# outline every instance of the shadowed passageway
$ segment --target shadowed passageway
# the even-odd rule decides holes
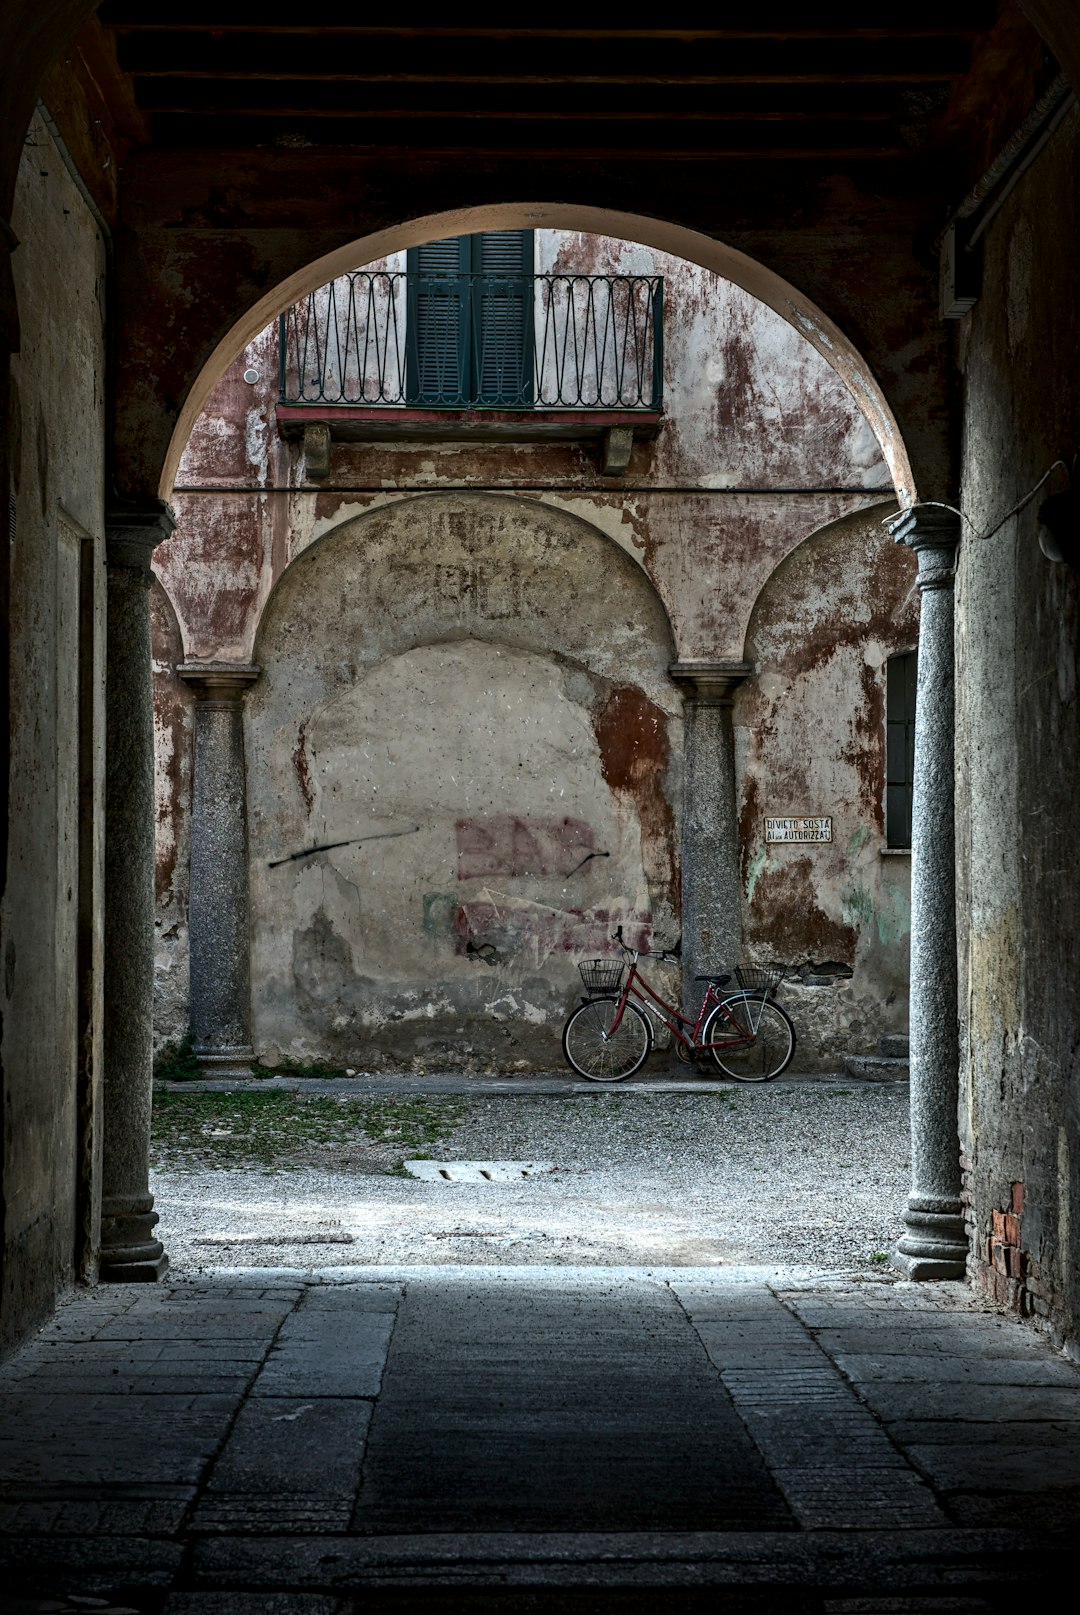
[[[429,1591],[531,1589],[544,1608],[567,1586],[617,1600],[633,1590],[676,1608],[689,1588],[725,1590],[734,1607],[865,1611],[872,1594],[901,1599],[889,1609],[992,1610],[1055,1572],[1080,1491],[1080,1374],[1019,1324],[979,1307],[959,1285],[843,1284],[785,1289],[752,1282],[746,1270],[445,1268],[308,1273],[248,1269],[190,1284],[105,1290],[73,1300],[3,1372],[5,1484],[0,1555],[11,1609],[76,1609],[68,1595],[169,1615],[285,1608],[327,1615]]]

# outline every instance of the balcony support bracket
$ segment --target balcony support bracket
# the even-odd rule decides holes
[[[305,472],[308,479],[323,479],[329,476],[331,467],[331,432],[329,426],[323,423],[313,423],[304,426],[303,441]]]
[[[604,434],[602,475],[613,477],[622,477],[627,470],[634,441],[634,430],[630,427],[618,426],[609,428]]]

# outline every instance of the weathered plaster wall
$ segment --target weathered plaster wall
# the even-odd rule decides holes
[[[782,992],[799,1028],[799,1069],[837,1069],[845,1053],[876,1053],[880,1035],[906,1032],[910,903],[910,856],[885,852],[885,688],[887,658],[917,646],[918,611],[912,555],[889,539],[877,511],[844,519],[811,535],[777,568],[757,600],[747,637],[746,656],[756,673],[738,693],[734,710],[747,954],[760,962],[850,967],[851,977],[811,970],[817,985],[787,984]],[[764,843],[764,816],[832,816],[833,841],[810,845]]]
[[[1080,581],[1076,569],[1049,562],[1039,550],[1037,514],[1042,494],[985,542],[964,529],[957,583],[958,912],[960,917],[961,1123],[977,1280],[1003,1300],[1048,1319],[1075,1340],[1080,1300],[1077,1244],[1080,1213],[1080,993],[1075,964],[1080,945],[1080,879],[1076,855],[1076,804],[1080,796],[1080,728],[1077,699]],[[1070,462],[1080,445],[1080,412],[1075,359],[1080,343],[1080,277],[1075,249],[1080,213],[1076,182],[1080,116],[1076,111],[1021,181],[987,232],[982,296],[961,331],[965,395],[963,509],[979,534],[997,525],[1058,457]],[[1067,485],[1060,469],[1044,492]]]
[[[665,423],[656,441],[636,443],[625,478],[603,478],[596,444],[456,442],[334,444],[331,477],[319,483],[307,478],[300,442],[283,440],[274,425],[279,371],[276,325],[263,332],[224,374],[196,425],[181,463],[174,501],[178,530],[154,561],[178,612],[189,657],[248,660],[262,607],[282,570],[308,543],[347,517],[413,490],[464,487],[516,490],[559,505],[603,526],[616,541],[641,557],[669,609],[681,656],[737,656],[751,608],[771,570],[805,534],[892,491],[872,434],[830,366],[787,322],[731,284],[687,261],[633,243],[573,232],[538,231],[536,237],[537,272],[662,274],[665,278]],[[403,268],[404,253],[376,267]]]
[[[784,561],[809,535],[841,525],[835,545],[854,544],[853,574],[863,580],[866,539],[843,519],[880,507],[891,491],[874,439],[833,370],[784,320],[717,276],[652,249],[603,237],[545,230],[537,233],[537,269],[573,272],[665,275],[665,422],[657,441],[637,443],[625,478],[603,478],[597,446],[567,443],[334,443],[329,478],[310,480],[299,442],[281,439],[274,418],[278,370],[277,329],[265,331],[224,375],[194,431],[181,465],[176,533],[155,555],[155,567],[174,605],[188,660],[261,662],[294,565],[328,592],[315,620],[338,621],[337,593],[349,589],[371,592],[359,573],[341,578],[339,532],[389,522],[402,547],[394,584],[383,583],[385,609],[405,624],[416,609],[418,578],[441,578],[442,606],[457,636],[486,589],[493,588],[492,609],[512,618],[522,607],[513,567],[482,582],[474,559],[429,556],[427,527],[416,527],[417,493],[496,492],[511,528],[587,531],[605,556],[596,573],[606,592],[600,600],[577,572],[573,621],[594,600],[594,639],[611,614],[615,578],[636,597],[642,590],[662,608],[674,657],[742,661],[752,617],[771,656],[772,611],[793,668],[799,617],[784,616]],[[427,678],[441,689],[432,755],[445,770],[455,755],[469,760],[458,777],[491,772],[471,750],[471,711],[497,672],[508,679],[509,658],[493,671],[489,652],[474,651],[469,679],[416,658],[426,639],[418,627],[407,651],[387,651],[387,668],[363,675],[368,696],[349,695],[349,747],[380,756],[378,738],[361,741],[361,722],[396,723],[372,712],[394,713]],[[859,769],[850,756],[862,741],[877,756],[860,651],[851,647],[822,679],[800,664],[785,688],[751,686],[782,746],[808,720],[835,729],[848,755],[843,790]],[[894,957],[903,945],[863,942],[854,1029],[841,1024],[855,1000],[832,993],[827,1016],[819,993],[806,1053],[819,1064],[867,1043],[903,1016]],[[428,899],[428,930],[458,907],[434,903],[446,881],[414,891],[406,880],[397,903],[334,922],[347,933],[352,962],[370,952],[400,954],[402,979],[415,984],[419,964],[409,950],[407,911]],[[537,662],[514,660],[513,702],[540,701],[549,733],[562,735],[563,771],[578,744],[565,724],[593,724],[587,712],[567,706]],[[872,841],[875,878],[850,887],[855,904],[870,902],[881,926],[890,892],[905,885],[900,869],[889,880],[879,868],[880,806],[856,796],[844,797],[846,834]],[[262,1034],[265,1046],[285,1054],[329,1052],[320,1042],[337,1011],[313,997],[302,1028]],[[282,733],[292,737],[265,773],[288,801],[295,793],[292,756],[300,726],[321,721],[293,686],[294,711],[281,706]],[[256,1020],[263,970],[267,1004],[296,978],[283,939],[255,947]],[[839,561],[801,606],[813,646],[828,628],[830,587],[859,596]],[[790,912],[768,877],[755,909],[754,943],[763,945],[770,925],[788,949]],[[326,808],[314,775],[308,812],[264,859],[298,847]],[[521,648],[549,662],[559,646],[550,614],[534,617]],[[585,819],[606,824],[609,792],[594,752]],[[304,890],[309,932],[317,906],[310,869],[274,874],[273,890],[281,894],[295,876]],[[908,589],[892,567],[877,586],[882,613]],[[386,871],[410,857],[410,842],[378,844]],[[473,994],[468,1012],[498,996],[455,964]],[[671,888],[678,892],[678,846],[669,826],[666,850]],[[641,871],[629,871],[610,888],[624,900],[641,885]],[[188,783],[161,775],[183,816]],[[637,717],[615,702],[608,718],[634,733]],[[753,789],[764,788],[763,760],[745,755]],[[321,744],[338,768],[348,752],[325,732]],[[267,887],[261,921],[268,939],[276,900]],[[866,926],[860,917],[844,931],[852,952]],[[348,1059],[361,1058],[351,1030],[337,1048]],[[315,638],[330,666],[342,656],[320,633]],[[551,817],[532,786],[529,814]],[[649,698],[671,711],[672,686]],[[382,1051],[414,1044],[386,1033]],[[297,910],[291,896],[283,900],[290,933]],[[169,963],[167,996],[183,981]],[[601,860],[590,861],[588,881],[600,880]],[[267,696],[257,690],[247,699],[253,713]],[[840,912],[845,905],[832,890],[823,900]],[[408,771],[398,758],[393,779],[401,783]],[[505,919],[486,914],[492,936]],[[160,936],[175,922],[163,912]],[[357,1024],[354,1004],[342,1025]],[[403,254],[384,266],[405,267]]]
[[[100,1081],[101,845],[103,690],[103,247],[95,224],[41,121],[35,117],[28,134],[12,222],[21,244],[13,258],[21,325],[21,351],[12,361],[14,540],[9,558],[12,605],[10,842],[3,915],[3,1250],[2,1342],[10,1341],[46,1312],[76,1270],[91,1271],[97,1226],[90,1194],[96,1095]]]
[[[638,445],[630,473],[659,486],[726,488],[888,488],[888,481],[874,435],[830,366],[788,323],[743,290],[683,259],[636,243],[577,232],[536,232],[537,273],[655,275],[664,277],[665,403],[672,417],[654,446]]]
[[[459,493],[415,498],[341,525],[286,572],[265,615],[255,654],[264,674],[246,700],[256,1048],[263,1060],[327,1056],[352,1064],[508,1062],[545,1065],[557,1059],[560,1025],[580,988],[575,961],[599,952],[619,919],[636,935],[677,934],[681,702],[665,674],[673,649],[664,611],[640,569],[584,523],[520,499]],[[273,866],[296,851],[343,840],[351,844]]]

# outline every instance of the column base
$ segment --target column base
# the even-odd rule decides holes
[[[966,1231],[958,1200],[912,1196],[904,1215],[907,1231],[899,1241],[890,1261],[911,1281],[924,1281],[959,1279],[965,1277],[968,1252]]]
[[[904,1278],[914,1282],[961,1280],[966,1277],[966,1260],[959,1261],[907,1255],[898,1248],[890,1255],[890,1265],[901,1273]]]
[[[119,1262],[106,1261],[103,1257],[99,1270],[99,1281],[103,1283],[158,1282],[163,1278],[169,1267],[169,1256],[163,1252],[155,1261]]]
[[[195,1044],[193,1048],[201,1078],[217,1078],[250,1079],[253,1074],[254,1051],[251,1046],[206,1047]]]
[[[161,1241],[152,1236],[160,1217],[153,1209],[153,1196],[114,1197],[104,1198],[102,1209],[102,1241],[99,1270],[100,1282],[158,1282],[168,1269],[169,1261]]]

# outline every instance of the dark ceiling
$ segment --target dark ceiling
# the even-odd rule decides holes
[[[1007,72],[1016,37],[1029,28],[1014,6],[989,0],[895,8],[896,21],[866,25],[874,7],[764,5],[760,24],[747,6],[739,23],[706,29],[423,27],[370,27],[335,21],[335,10],[353,19],[356,9],[323,6],[313,24],[255,22],[253,8],[242,7],[244,21],[229,22],[229,7],[187,8],[162,21],[163,7],[107,0],[98,11],[107,49],[123,80],[135,143],[160,147],[344,146],[410,154],[593,158],[642,156],[687,162],[728,158],[905,163],[950,149],[950,120],[977,63],[993,56],[995,70]],[[824,12],[831,20],[823,26],[807,20]]]

